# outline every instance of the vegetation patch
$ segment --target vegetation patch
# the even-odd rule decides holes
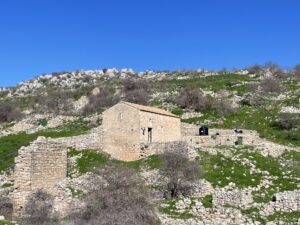
[[[222,187],[226,186],[231,182],[235,183],[237,187],[242,188],[252,186],[256,186],[260,183],[262,175],[257,173],[251,173],[249,167],[241,164],[241,163],[230,159],[221,154],[213,155],[199,151],[200,157],[204,171],[203,178],[209,181],[215,187]]]
[[[159,209],[160,212],[167,215],[172,218],[177,219],[187,219],[195,217],[193,214],[192,214],[187,210],[186,210],[183,212],[178,212],[178,210],[176,208],[176,203],[180,200],[179,198],[177,199],[166,200],[163,204]]]

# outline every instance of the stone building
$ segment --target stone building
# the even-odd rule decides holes
[[[107,152],[114,158],[122,160],[135,160],[145,155],[150,155],[146,148],[153,143],[161,143],[177,141],[181,140],[181,135],[180,118],[177,116],[167,111],[157,108],[135,104],[122,101],[114,106],[103,112],[103,151]]]

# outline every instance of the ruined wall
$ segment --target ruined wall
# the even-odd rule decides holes
[[[139,110],[133,108],[124,104],[117,104],[109,109],[103,113],[103,151],[107,152],[114,158],[122,160],[134,160],[139,158],[139,137],[140,133],[139,114]]]
[[[187,142],[183,141],[173,141],[169,142],[154,142],[150,144],[141,144],[141,148],[140,153],[142,157],[146,157],[150,155],[157,154],[161,154],[164,152],[168,151],[179,152],[188,157],[189,158],[193,159],[198,155],[194,147],[190,146]]]
[[[56,141],[53,139],[47,139],[43,137],[39,137],[36,141],[32,142],[30,146],[21,148],[18,153],[18,155],[15,159],[15,171],[14,175],[15,183],[15,189],[13,193],[14,216],[17,217],[23,214],[28,197],[35,191],[39,189],[44,189],[55,198],[60,198],[64,191],[66,181],[67,169],[67,147]]]
[[[237,133],[233,130],[227,129],[209,129],[209,135],[207,136],[199,136],[199,127],[197,127],[193,125],[189,125],[183,124],[181,127],[183,135],[183,140],[187,141],[189,144],[195,147],[208,146],[224,145],[228,145],[230,146],[235,145],[235,143],[238,139],[240,136],[242,139],[243,145],[256,145],[260,144],[260,139],[256,131],[242,130],[242,133]]]
[[[94,128],[87,133],[82,135],[69,137],[57,138],[55,140],[60,143],[68,147],[73,147],[77,149],[83,149],[98,150],[102,150],[103,146],[103,128],[104,127],[100,126]]]
[[[180,118],[162,115],[149,112],[141,111],[139,112],[140,116],[140,125],[141,129],[140,136],[140,142],[144,143],[148,143],[148,128],[152,128],[152,142],[164,142],[177,141],[181,139]],[[145,132],[141,132],[143,128]]]

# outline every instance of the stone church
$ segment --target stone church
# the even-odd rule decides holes
[[[132,160],[139,159],[141,155],[141,150],[142,146],[147,146],[156,143],[162,143],[175,141],[179,141],[181,138],[181,125],[179,117],[167,111],[157,108],[136,104],[126,102],[122,101],[103,112],[103,151],[107,152],[114,158],[122,160]]]

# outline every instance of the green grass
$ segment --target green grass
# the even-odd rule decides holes
[[[224,128],[229,129],[238,128],[243,129],[256,130],[262,138],[266,138],[277,143],[288,145],[292,144],[296,146],[300,146],[300,130],[296,131],[292,133],[287,131],[285,131],[277,126],[274,126],[274,122],[277,118],[279,107],[275,105],[271,110],[267,110],[263,107],[259,107],[255,108],[247,106],[244,106],[237,109],[237,111],[224,117],[221,117],[216,113],[212,111],[204,111],[202,117],[190,118],[181,121],[191,123],[203,123],[203,120],[210,120],[213,122],[210,126],[218,128]],[[217,123],[221,118],[222,124]]]
[[[205,208],[212,208],[213,206],[212,202],[213,198],[212,195],[208,195],[204,196],[201,200],[202,203]]]
[[[296,211],[294,212],[277,212],[267,217],[267,221],[284,221],[284,224],[289,225],[297,225],[297,222],[300,217],[300,211]]]
[[[231,182],[235,183],[237,187],[242,188],[252,186],[256,186],[260,183],[262,175],[255,173],[250,174],[250,167],[245,166],[238,162],[225,157],[224,155],[220,154],[215,155],[211,155],[207,153],[199,151],[201,161],[203,170],[203,174],[202,178],[206,179],[208,181],[215,187],[222,187],[226,186]]]
[[[222,75],[204,77],[202,76],[197,76],[187,79],[182,80],[176,79],[165,80],[163,81],[168,87],[168,88],[172,90],[184,87],[189,86],[196,88],[208,89],[211,90],[216,91],[220,90],[237,91],[238,93],[242,93],[246,91],[246,87],[243,83],[243,82],[247,82],[254,81],[254,79],[244,75],[226,74]]]
[[[84,174],[88,172],[93,171],[95,168],[107,165],[110,160],[110,159],[109,155],[103,153],[99,153],[95,151],[86,149],[87,150],[77,150],[71,147],[68,151],[68,157],[80,156],[77,160],[75,166],[75,168],[70,168],[72,167],[68,166],[68,176],[71,176],[73,172],[79,172],[79,174]]]
[[[84,174],[88,172],[92,172],[96,169],[106,166],[121,166],[136,170],[140,170],[145,169],[149,170],[158,169],[161,163],[160,159],[158,155],[152,155],[146,158],[138,160],[125,162],[110,158],[108,154],[87,149],[81,150],[77,150],[71,147],[68,151],[68,157],[78,156],[76,163],[75,168],[68,167],[68,176],[72,176],[73,172],[79,172],[80,175]]]
[[[173,199],[169,200],[166,200],[164,203],[167,205],[163,207],[160,207],[159,210],[160,212],[169,216],[172,218],[179,219],[187,219],[195,217],[195,216],[188,212],[190,211],[186,210],[183,212],[178,212],[176,209],[176,202],[181,199]]]
[[[299,162],[299,153],[293,151],[285,153],[279,158],[275,158],[270,156],[266,157],[262,155],[258,152],[242,152],[240,156],[242,158],[246,158],[250,160],[254,163],[257,168],[263,171],[268,171],[270,175],[275,176],[276,178],[271,185],[267,188],[263,187],[260,191],[253,192],[254,200],[257,202],[267,202],[271,201],[274,194],[278,192],[287,191],[291,191],[297,189],[297,185],[298,181],[295,179],[300,177],[300,171],[294,168],[293,165],[289,166],[282,166],[280,162],[287,162],[291,157],[297,162]],[[286,178],[284,172],[288,171],[291,171]]]
[[[77,121],[71,122],[54,129],[44,130],[46,131],[41,131],[31,134],[27,134],[23,132],[17,134],[13,134],[6,136],[0,138],[0,172],[6,170],[14,165],[14,159],[17,155],[19,149],[23,146],[27,146],[39,136],[42,136],[54,138],[65,137],[76,136],[84,133],[90,129],[87,123],[81,119]]]

